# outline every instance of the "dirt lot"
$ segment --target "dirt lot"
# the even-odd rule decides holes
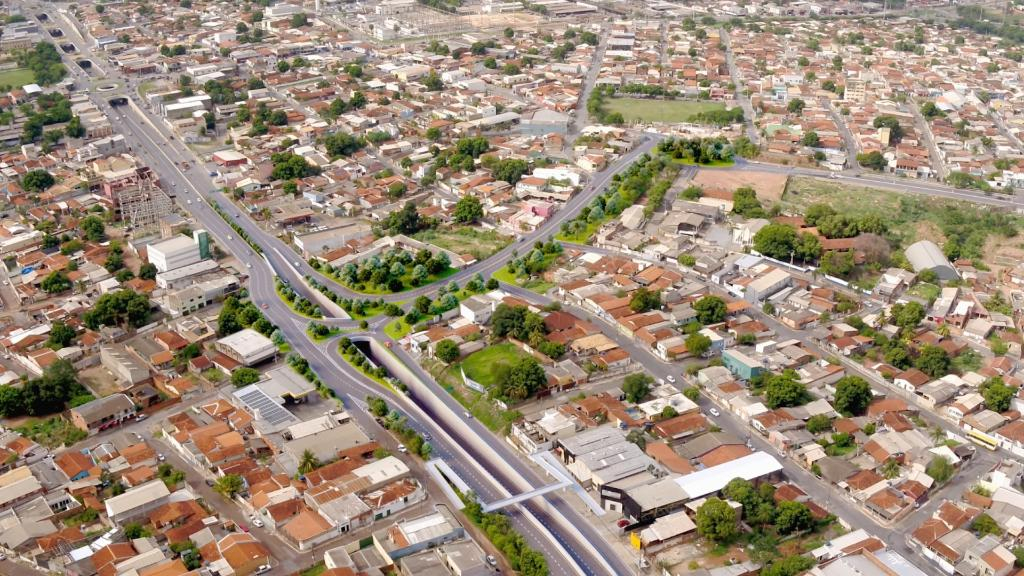
[[[101,365],[98,365],[79,372],[79,376],[82,383],[98,398],[104,397],[114,393],[120,392],[121,388],[109,371]]]
[[[777,203],[781,200],[786,189],[788,175],[754,171],[735,171],[699,170],[692,182],[704,188],[712,188],[732,190],[747,186],[754,189],[759,199],[763,202]]]

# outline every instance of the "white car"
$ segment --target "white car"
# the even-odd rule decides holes
[[[675,384],[676,380],[673,375],[668,375],[666,378],[667,382]]]
[[[253,526],[260,528],[264,527],[264,522],[260,519],[257,518],[252,521]]]
[[[398,451],[404,454],[405,453],[409,452],[408,451],[407,447],[403,444],[399,444],[398,447]]]
[[[157,458],[159,462],[164,462],[166,459],[165,455],[161,454],[163,453],[158,453]]]
[[[713,416],[717,417],[720,416],[720,411],[716,408],[713,407],[709,409],[709,413]]]
[[[263,574],[268,572],[271,570],[271,566],[269,564],[267,565],[261,565],[255,572],[255,574]]]

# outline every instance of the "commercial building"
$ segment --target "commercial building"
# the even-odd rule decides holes
[[[147,255],[148,261],[156,266],[158,272],[164,273],[176,269],[198,263],[203,259],[200,248],[200,243],[194,239],[182,235],[173,237],[167,240],[152,244],[147,247]],[[197,237],[201,234],[205,235],[205,231],[200,230],[195,233]]]
[[[765,371],[761,363],[738,350],[734,349],[730,349],[725,351],[722,355],[723,366],[739,379],[748,381]]]
[[[119,424],[135,414],[135,405],[126,394],[119,393],[94,400],[70,410],[71,422],[78,428],[91,434]]]
[[[119,345],[103,346],[100,352],[100,359],[103,366],[112,373],[116,380],[125,388],[133,386],[149,379],[151,374],[141,359],[137,357],[123,346]]]
[[[215,344],[216,349],[234,360],[246,366],[253,366],[269,359],[275,358],[278,350],[273,341],[251,328],[247,328],[220,339]]]
[[[173,316],[180,316],[189,314],[220,300],[227,295],[238,291],[241,285],[238,278],[233,275],[224,275],[190,285],[167,293],[161,300],[161,309]]]

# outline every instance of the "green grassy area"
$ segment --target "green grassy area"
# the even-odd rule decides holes
[[[619,112],[627,122],[636,121],[645,122],[680,123],[689,121],[692,116],[702,112],[717,110],[725,110],[726,106],[722,103],[703,101],[645,99],[638,98],[612,98],[604,100],[604,108],[608,113]]]
[[[322,342],[334,337],[342,333],[342,329],[335,327],[331,327],[326,335],[319,335],[313,334],[311,330],[307,326],[306,333],[311,339],[316,342]]]
[[[499,433],[506,433],[510,424],[521,418],[521,413],[515,410],[502,410],[484,395],[465,387],[460,374],[458,364],[448,366],[436,360],[425,359],[424,367],[445,390],[480,422],[492,431]]]
[[[365,307],[363,314],[358,314],[352,310],[347,312],[352,319],[359,320],[367,319],[368,320],[377,316],[383,313],[385,309],[386,303],[383,305],[378,305],[375,303]],[[401,307],[405,304],[405,301],[398,301],[393,303]]]
[[[14,429],[24,436],[33,440],[39,444],[49,448],[53,448],[63,445],[70,445],[85,438],[89,435],[61,417],[53,417],[48,419],[32,421]]]
[[[581,244],[586,244],[602,225],[611,219],[609,215],[601,220],[594,222],[588,222],[586,228],[575,234],[568,234],[562,231],[556,234],[555,239],[560,241]]]
[[[519,359],[528,356],[525,352],[513,344],[504,342],[483,349],[468,356],[461,364],[463,369],[468,377],[489,388],[496,384],[496,379],[499,367],[504,366],[509,368]]]
[[[351,355],[345,353],[341,345],[345,339],[339,342],[337,351],[339,355],[349,364],[365,376],[389,390],[397,394],[397,391],[391,383],[384,378],[373,373],[371,368],[365,364],[361,365],[357,362],[357,358],[363,358],[359,353]]]
[[[689,160],[681,159],[672,159],[673,163],[690,166],[699,166],[709,168],[733,167],[735,163],[734,161],[716,161],[703,164]]]
[[[385,334],[394,340],[398,340],[402,338],[410,332],[412,328],[403,318],[397,318],[386,325],[384,329]]]
[[[19,88],[25,85],[35,83],[35,78],[34,74],[31,70],[23,68],[19,68],[0,72],[0,86],[10,85],[15,88]]]
[[[907,292],[908,295],[916,296],[928,301],[934,301],[941,293],[941,288],[934,284],[923,282],[919,282],[909,289]]]
[[[493,230],[483,230],[467,226],[460,226],[446,229],[430,229],[416,233],[413,237],[418,240],[432,244],[459,254],[471,254],[478,260],[484,260],[513,242],[513,237],[500,234]]]
[[[291,310],[297,314],[310,319],[322,319],[322,313],[319,317],[313,315],[304,310],[299,309],[296,305],[299,298],[304,298],[296,292],[295,294],[296,300],[291,301],[287,300],[282,292],[286,285],[279,283],[276,284],[275,291],[279,297]],[[309,301],[314,307],[319,307],[315,302]]]
[[[493,273],[492,277],[500,282],[515,285],[540,294],[544,294],[549,290],[555,286],[555,284],[538,278],[525,280],[518,278],[508,271],[507,267],[503,267]]]

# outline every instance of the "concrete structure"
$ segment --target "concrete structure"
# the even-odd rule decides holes
[[[164,482],[158,478],[149,482],[128,490],[122,494],[108,499],[105,502],[107,516],[113,522],[121,524],[128,520],[141,517],[167,502],[170,492]]]
[[[150,373],[143,361],[121,345],[102,346],[100,353],[100,359],[103,366],[112,373],[117,380],[126,388],[150,379]]]
[[[159,272],[164,273],[168,271],[198,263],[202,260],[199,244],[191,238],[184,236],[176,236],[166,240],[147,246],[147,258],[150,263],[154,264]]]
[[[737,349],[730,349],[725,351],[722,355],[723,366],[726,368],[739,379],[748,381],[763,372],[764,368],[762,364]]]
[[[247,328],[216,341],[215,348],[236,361],[246,366],[251,366],[276,357],[277,348],[271,340],[251,328]]]

